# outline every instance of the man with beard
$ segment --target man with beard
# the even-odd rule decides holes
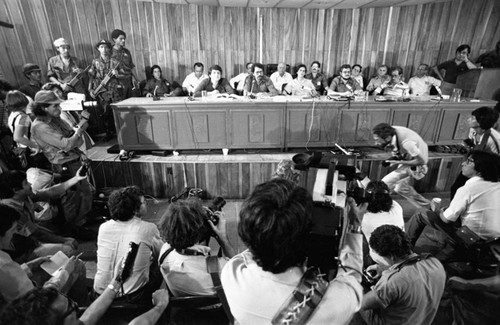
[[[409,80],[408,84],[411,94],[415,96],[421,96],[425,95],[430,96],[430,91],[433,85],[435,87],[439,94],[441,94],[440,85],[441,87],[441,81],[435,78],[428,75],[429,66],[426,64],[419,64],[416,75]]]
[[[58,55],[50,58],[48,62],[47,75],[49,80],[59,85],[65,93],[71,91],[79,93],[84,93],[84,89],[82,81],[80,80],[72,87],[68,84],[75,76],[81,72],[78,59],[74,57],[70,56],[69,49],[70,51],[70,45],[68,41],[63,38],[59,38],[54,41],[54,45],[59,53]]]
[[[23,73],[29,82],[20,87],[19,90],[20,91],[33,99],[38,91],[40,90],[42,85],[41,78],[41,70],[39,66],[32,63],[28,63],[23,66]]]
[[[306,75],[305,77],[306,79],[310,79],[315,87],[316,92],[321,95],[322,95],[329,90],[328,85],[327,76],[323,74],[322,74],[320,69],[321,65],[318,61],[314,61],[311,65],[311,72]]]
[[[255,63],[252,69],[252,73],[245,79],[245,86],[244,88],[247,94],[257,94],[258,97],[262,97],[265,93],[269,93],[269,95],[273,96],[279,94],[275,87],[273,83],[269,77],[264,75],[264,66],[259,63]]]
[[[339,70],[340,76],[335,77],[332,81],[328,95],[333,95],[349,97],[354,95],[354,93],[358,93],[362,91],[362,87],[360,86],[358,82],[351,77],[351,66],[348,64],[343,64]]]
[[[424,140],[414,131],[405,127],[397,126],[392,126],[386,123],[380,123],[373,128],[372,132],[373,138],[377,145],[385,149],[392,149],[392,159],[385,161],[391,165],[398,165],[396,169],[384,177],[382,181],[386,183],[391,191],[394,191],[404,197],[411,203],[417,207],[426,207],[430,205],[430,201],[425,198],[417,192],[410,184],[414,179],[422,179],[426,174],[428,170],[427,166],[428,158],[428,147]]]
[[[374,95],[379,95],[383,94],[384,95],[400,97],[404,95],[408,89],[408,85],[403,80],[403,69],[400,67],[395,67],[391,72],[391,79],[387,82],[383,83],[373,91]]]

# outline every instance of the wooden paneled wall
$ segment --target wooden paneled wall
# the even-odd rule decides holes
[[[45,68],[47,60],[56,53],[51,41],[59,37],[65,37],[73,44],[72,53],[88,64],[97,53],[92,46],[100,39],[107,38],[115,27],[127,32],[127,47],[131,50],[140,79],[147,77],[144,70],[154,64],[159,64],[167,78],[182,81],[194,62],[201,61],[207,66],[219,63],[228,77],[241,72],[247,60],[273,64],[283,60],[293,65],[303,62],[308,65],[314,60],[322,61],[324,72],[332,76],[342,63],[359,63],[365,67],[365,77],[373,74],[377,65],[384,63],[391,66],[400,65],[404,67],[406,79],[415,71],[417,65],[422,62],[433,64],[453,57],[457,46],[466,42],[473,47],[472,59],[491,49],[500,38],[500,6],[498,0],[459,0],[421,5],[379,8],[328,10],[313,10],[262,8],[240,8],[168,4],[136,0],[0,0],[0,20],[14,24],[14,29],[0,28],[0,74],[15,85],[26,82],[20,70],[25,62],[34,62]]]

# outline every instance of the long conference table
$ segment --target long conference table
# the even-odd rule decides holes
[[[151,98],[132,98],[112,104],[119,146],[127,150],[182,150],[205,149],[246,149],[253,148],[287,150],[291,148],[304,148],[333,147],[335,143],[345,146],[370,146],[374,145],[371,133],[372,127],[383,121],[393,125],[405,126],[418,132],[429,145],[442,145],[459,143],[467,137],[469,131],[467,120],[472,110],[481,106],[494,106],[496,102],[483,100],[473,102],[466,100],[460,102],[438,101],[376,101],[371,97],[366,101],[336,101],[324,98],[314,100],[291,97],[278,96],[269,98],[258,99],[198,98],[190,100],[186,97],[161,98],[155,101]]]

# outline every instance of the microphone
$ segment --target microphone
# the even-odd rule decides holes
[[[157,85],[156,85],[154,90],[153,93],[153,97],[157,97],[156,93],[158,88],[160,87]]]

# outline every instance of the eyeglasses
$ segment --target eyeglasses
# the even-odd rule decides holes
[[[67,308],[65,312],[60,318],[61,322],[62,321],[74,312],[77,311],[78,311],[79,307],[78,303],[75,302],[75,301],[63,294],[60,294],[63,296],[67,299],[68,303]]]
[[[465,162],[467,164],[473,164],[474,162],[474,160],[470,157],[468,157]]]

